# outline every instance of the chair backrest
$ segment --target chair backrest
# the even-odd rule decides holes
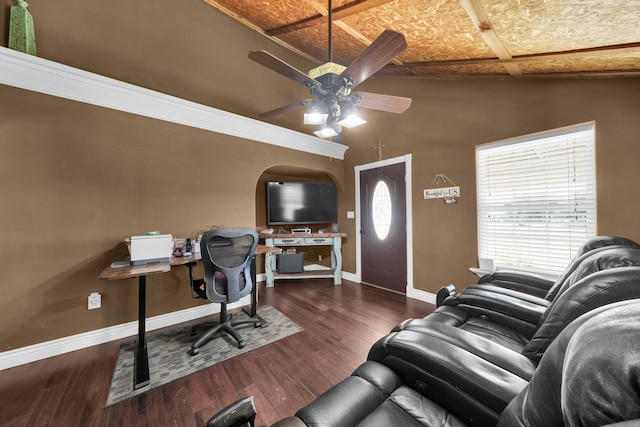
[[[576,255],[567,266],[561,275],[551,287],[546,294],[545,299],[552,302],[565,282],[574,272],[579,265],[588,257],[594,253],[616,246],[640,248],[640,244],[630,239],[616,236],[596,236],[581,245],[578,249]]]
[[[640,300],[636,299],[603,306],[584,315],[572,322],[552,344],[541,360],[529,383],[509,404],[501,414],[498,427],[511,427],[598,426],[640,418],[640,342],[637,338],[640,331]]]
[[[569,275],[558,289],[556,295],[551,302],[547,311],[552,307],[563,293],[587,276],[596,272],[619,267],[636,266],[640,265],[640,247],[620,246],[609,246],[595,249],[587,253],[580,257],[581,261],[574,269],[572,274]]]
[[[522,350],[522,354],[534,360],[539,360],[561,333],[572,321],[586,313],[608,304],[616,302],[640,298],[640,266],[639,265],[618,267],[596,272],[585,277],[558,297],[554,304],[548,308],[542,316],[543,321],[532,337]],[[640,250],[628,248],[639,253]]]
[[[249,294],[254,285],[251,273],[251,266],[257,245],[259,236],[255,230],[250,228],[218,228],[207,231],[200,242],[201,252],[205,275],[205,286],[207,297],[210,301],[220,303],[232,303]]]

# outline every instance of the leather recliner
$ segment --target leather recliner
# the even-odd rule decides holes
[[[545,276],[529,272],[505,270],[496,271],[485,275],[480,278],[477,283],[479,285],[487,285],[514,290],[520,292],[549,300],[552,300],[555,296],[554,290],[570,276],[585,257],[585,255],[595,250],[616,246],[640,248],[640,244],[630,239],[616,236],[596,236],[582,244],[578,249],[575,256],[569,263],[561,275],[555,280]]]
[[[592,251],[566,280],[562,283],[554,300],[549,301],[507,289],[492,290],[487,287],[471,287],[456,296],[448,298],[432,313],[421,319],[407,319],[393,330],[429,331],[436,324],[444,324],[468,331],[516,352],[521,352],[534,360],[538,360],[549,342],[549,337],[554,337],[568,323],[585,312],[602,305],[621,300],[640,298],[640,286],[635,285],[635,281],[640,277],[640,249],[629,247],[613,247]]]
[[[463,353],[446,353],[447,339],[424,338],[422,345],[414,346],[407,336],[416,333],[412,331],[393,332],[384,342],[386,355],[380,354],[381,348],[373,349],[369,360],[360,366],[352,375],[328,390],[294,415],[278,422],[272,427],[292,427],[315,426],[338,427],[357,426],[378,427],[419,425],[434,427],[489,426],[509,427],[600,426],[632,420],[636,426],[640,420],[640,342],[637,338],[640,327],[640,300],[630,300],[600,307],[585,314],[566,327],[545,353],[530,380],[509,387],[504,384],[511,372],[482,368],[482,357],[470,352],[462,361],[457,359]],[[497,394],[501,388],[511,400],[502,410],[484,414],[478,408],[482,405],[472,400],[486,390]],[[436,375],[448,383],[449,393],[425,378]],[[436,345],[443,353],[434,361],[431,353],[422,353]],[[408,353],[413,360],[413,368],[403,361]],[[478,391],[465,396],[463,391],[472,388]],[[447,359],[456,366],[436,363]]]

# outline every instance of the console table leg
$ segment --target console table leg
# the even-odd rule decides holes
[[[341,247],[341,238],[335,238],[332,247],[332,264],[335,262],[335,265],[332,265],[334,271],[334,285],[341,285],[342,258]]]
[[[267,287],[274,287],[274,273],[273,273],[275,266],[276,255],[267,253],[265,256],[265,262],[266,284]]]

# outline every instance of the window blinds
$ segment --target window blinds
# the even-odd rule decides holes
[[[496,266],[529,270],[544,273],[557,274],[563,271],[582,243],[595,235],[595,199],[594,124],[590,123],[477,147],[479,257],[493,259]]]

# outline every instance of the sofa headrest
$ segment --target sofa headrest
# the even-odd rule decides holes
[[[640,248],[640,244],[630,239],[614,236],[598,236],[589,240],[581,245],[572,261],[568,264],[563,273],[556,281],[548,291],[545,297],[548,301],[552,301],[557,295],[565,281],[572,275],[577,267],[589,256],[607,249],[614,247],[623,247]]]
[[[597,236],[582,244],[577,250],[576,257],[595,249],[608,246],[624,246],[640,248],[640,244],[630,239],[622,237],[614,236]]]
[[[572,261],[567,267],[563,273],[556,281],[548,291],[545,297],[545,300],[552,301],[556,298],[558,294],[566,290],[569,280],[572,284],[586,275],[587,271],[583,270],[576,274],[576,270],[580,268],[585,261],[593,262],[596,258],[604,253],[606,255],[615,253],[613,252],[608,252],[615,249],[636,249],[636,246],[618,245],[612,245],[608,246],[603,246],[592,249],[588,252],[576,257]],[[590,272],[597,271],[595,270],[591,270]],[[594,266],[589,268],[594,268]]]
[[[563,425],[574,426],[591,425],[596,426],[640,418],[640,342],[637,338],[640,331],[640,298],[602,306],[589,312],[570,323],[551,345],[542,358],[530,382],[509,404],[500,416],[499,427],[544,427],[552,425]]]
[[[562,284],[558,290],[556,297],[584,278],[596,272],[618,267],[635,266],[640,265],[640,248],[621,246],[606,247],[600,248],[585,255],[572,273]]]
[[[559,295],[541,317],[541,324],[523,350],[521,354],[538,361],[550,345],[571,322],[586,313],[602,306],[616,302],[640,298],[640,266],[629,266],[612,268],[594,273],[584,278]]]

